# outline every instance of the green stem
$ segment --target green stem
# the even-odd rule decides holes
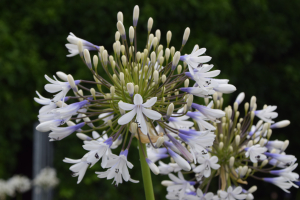
[[[147,155],[146,148],[145,144],[141,144],[139,141],[139,152],[140,160],[141,164],[142,172],[144,187],[145,194],[146,200],[154,200],[154,194],[153,189],[151,176],[149,167],[143,154],[143,150]]]

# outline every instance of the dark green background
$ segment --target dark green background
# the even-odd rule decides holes
[[[237,87],[237,92],[227,96],[227,102],[232,102],[238,93],[244,91],[248,102],[252,95],[257,96],[259,109],[265,104],[278,105],[279,116],[277,120],[290,119],[291,125],[287,128],[274,131],[272,139],[290,139],[290,145],[286,152],[300,157],[299,146],[299,112],[300,94],[298,90],[300,77],[299,66],[300,1],[264,0],[190,0],[182,1],[176,0],[170,1],[154,0],[141,2],[130,0],[125,1],[117,0],[79,1],[61,0],[42,1],[0,0],[0,107],[1,115],[0,138],[0,178],[6,179],[17,173],[21,173],[32,177],[32,140],[33,124],[37,119],[39,105],[34,102],[35,90],[40,91],[43,95],[51,97],[42,89],[46,83],[43,74],[51,76],[60,70],[72,75],[77,79],[92,79],[88,71],[84,66],[78,56],[71,58],[66,57],[67,51],[65,47],[66,38],[71,31],[76,35],[99,45],[104,45],[111,53],[116,27],[116,13],[121,10],[124,14],[124,24],[127,30],[132,23],[132,14],[134,5],[138,4],[140,8],[140,16],[138,24],[138,31],[139,51],[146,42],[146,26],[149,16],[154,19],[153,33],[158,28],[162,33],[161,43],[165,45],[165,36],[167,31],[171,30],[173,34],[171,44],[179,49],[185,27],[191,27],[191,34],[183,53],[190,53],[195,43],[207,48],[207,54],[213,57],[211,62],[222,71],[220,78],[229,78],[231,83]],[[69,165],[62,162],[63,157],[80,158],[85,152],[81,146],[82,142],[73,136],[55,144],[55,163],[61,183],[56,191],[55,199],[87,199],[91,200],[102,199],[144,199],[143,184],[126,183],[116,187],[110,184],[113,181],[99,180],[93,172],[101,169],[98,165],[87,171],[86,175],[81,184],[76,185],[76,178],[70,177]],[[249,182],[249,187],[253,184],[258,185],[258,191],[254,193],[256,199],[271,199],[272,193],[276,192],[279,199],[296,199],[297,189],[292,189],[290,195],[284,195],[280,189],[269,184]],[[129,158],[135,165],[131,173],[133,178],[141,180],[140,170],[137,151],[132,147]],[[165,199],[166,191],[159,183],[167,176],[153,176],[154,188],[157,199]],[[30,191],[24,197],[30,199]]]

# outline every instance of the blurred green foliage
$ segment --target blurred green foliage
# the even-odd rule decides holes
[[[244,91],[248,102],[252,94],[258,97],[258,108],[262,108],[263,104],[278,105],[279,120],[288,119],[292,122],[289,128],[274,131],[273,138],[291,140],[287,153],[294,154],[300,158],[298,148],[300,144],[298,133],[300,126],[298,121],[300,96],[297,85],[300,81],[299,63],[300,1],[260,0],[243,1],[227,0],[191,0],[181,1],[177,0],[169,1],[155,0],[142,2],[130,0],[124,1],[119,0],[83,1],[60,0],[42,1],[1,0],[0,5],[0,88],[1,93],[0,104],[2,113],[0,131],[0,177],[6,179],[16,173],[31,175],[33,123],[37,120],[37,115],[39,107],[33,100],[36,90],[49,97],[43,88],[46,83],[43,74],[53,75],[57,70],[72,74],[77,79],[92,79],[88,71],[82,63],[79,57],[69,58],[65,56],[68,52],[64,46],[67,35],[71,31],[77,36],[88,40],[97,45],[103,45],[111,53],[116,29],[116,13],[121,10],[124,14],[124,24],[127,30],[132,23],[132,14],[134,5],[138,4],[141,10],[138,25],[138,43],[139,50],[143,49],[146,39],[146,26],[149,16],[154,19],[153,32],[159,28],[162,33],[161,43],[166,44],[165,34],[170,29],[173,35],[171,43],[175,48],[179,49],[185,27],[191,27],[190,38],[183,52],[190,53],[195,43],[208,49],[207,54],[213,57],[212,63],[222,71],[221,78],[228,78],[237,88],[237,92],[227,96],[227,102],[232,102],[238,93]],[[144,199],[144,195],[137,151],[132,147],[130,151],[129,160],[133,162],[135,166],[131,172],[133,178],[140,180],[140,184],[125,183],[116,187],[110,184],[113,181],[99,180],[93,172],[101,170],[98,164],[92,170],[88,170],[84,179],[81,184],[77,185],[75,178],[71,178],[68,164],[62,162],[63,157],[80,158],[86,152],[81,148],[82,142],[73,136],[55,144],[55,165],[61,182],[55,195],[56,199]],[[296,190],[292,189],[292,195],[286,197],[277,187],[263,184],[254,183],[260,187],[255,194],[256,199],[270,199],[272,193],[277,192],[280,199],[296,198]],[[154,188],[157,199],[165,199],[166,190],[159,183],[167,176],[153,176]]]

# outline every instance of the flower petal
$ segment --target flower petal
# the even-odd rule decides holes
[[[135,107],[133,110],[125,114],[121,117],[119,118],[118,123],[118,124],[123,125],[127,124],[133,119],[137,112],[137,110]]]
[[[135,94],[134,99],[134,103],[135,105],[139,105],[143,104],[143,99],[141,95],[139,94]]]
[[[134,109],[135,105],[133,104],[126,103],[122,102],[119,102],[118,104],[120,108],[127,111],[127,110],[131,110]]]
[[[154,97],[146,101],[146,103],[142,104],[144,108],[145,107],[147,108],[153,106],[156,102],[157,101],[157,97]]]
[[[163,116],[158,112],[153,110],[142,108],[142,112],[149,118],[155,120],[157,120],[161,118]]]

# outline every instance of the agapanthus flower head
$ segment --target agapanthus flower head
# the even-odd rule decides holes
[[[168,30],[166,48],[160,43],[161,33],[158,29],[152,34],[153,19],[149,18],[147,26],[148,35],[145,48],[137,50],[137,27],[140,11],[136,5],[133,12],[133,23],[128,30],[124,25],[122,11],[117,14],[115,38],[113,45],[113,52],[107,51],[104,46],[97,46],[71,33],[67,39],[70,43],[66,45],[70,53],[70,57],[79,54],[84,64],[91,73],[93,80],[77,80],[61,71],[56,74],[62,81],[45,76],[50,83],[44,87],[49,93],[56,93],[52,99],[40,96],[34,99],[43,106],[38,117],[41,123],[36,129],[43,131],[52,131],[49,135],[51,141],[58,141],[77,132],[77,137],[84,141],[83,148],[88,151],[81,159],[75,160],[67,158],[63,161],[73,164],[70,168],[74,176],[78,176],[78,183],[82,180],[87,169],[101,160],[101,165],[106,171],[97,172],[99,178],[113,179],[113,183],[117,185],[127,181],[136,182],[129,173],[133,166],[127,159],[129,153],[137,153],[135,148],[130,148],[133,140],[137,140],[142,169],[151,169],[154,174],[176,172],[181,169],[195,175],[193,181],[185,180],[182,173],[178,173],[179,178],[169,174],[172,181],[167,183],[168,187],[168,198],[193,199],[197,195],[203,199],[212,199],[216,196],[202,191],[197,193],[197,187],[208,188],[212,178],[219,175],[221,194],[228,199],[239,199],[248,195],[238,184],[246,184],[247,177],[254,177],[254,171],[264,172],[263,167],[270,161],[276,166],[276,162],[286,165],[291,165],[295,163],[295,158],[282,152],[288,147],[286,143],[274,151],[272,147],[276,144],[269,141],[272,132],[271,128],[284,127],[282,123],[271,126],[272,120],[277,117],[276,106],[270,106],[256,112],[256,97],[252,98],[245,108],[245,116],[240,119],[238,108],[244,98],[244,93],[238,96],[233,108],[229,106],[224,109],[222,94],[230,93],[236,90],[235,86],[228,84],[229,80],[216,78],[221,72],[217,69],[212,71],[211,57],[206,55],[206,49],[196,45],[190,54],[185,54],[183,50],[190,35],[190,28],[185,29],[181,47],[169,46],[173,34]],[[273,172],[295,179],[295,175],[286,170]],[[162,159],[170,159],[171,163],[158,165],[154,163]],[[253,121],[256,116],[263,120],[253,127]],[[201,105],[198,97],[205,98],[205,105]],[[96,54],[90,59],[94,49]],[[253,166],[247,166],[252,161]],[[209,103],[209,99],[214,100]]]

